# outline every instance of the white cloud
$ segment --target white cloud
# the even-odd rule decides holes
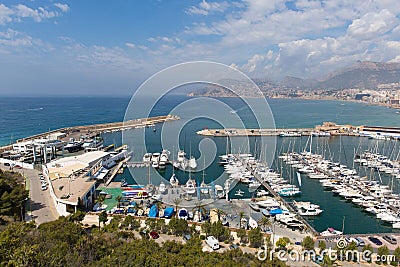
[[[370,12],[364,15],[360,18],[355,20],[349,25],[348,30],[348,34],[354,36],[360,37],[364,39],[367,39],[377,35],[378,34],[383,34],[389,30],[391,30],[394,26],[398,25],[398,20],[395,15],[386,9],[379,11],[379,13],[375,12]]]
[[[128,43],[125,43],[126,46],[130,48],[134,48],[137,46],[135,44],[127,42]]]
[[[68,12],[70,8],[69,7],[67,4],[56,3],[53,5],[57,7],[63,12]]]
[[[228,2],[225,1],[221,2],[208,2],[204,0],[196,6],[192,6],[188,8],[185,12],[188,14],[195,15],[202,15],[206,16],[211,12],[224,12],[229,6]]]
[[[57,17],[62,15],[61,13],[56,11],[47,9],[43,7],[39,7],[34,9],[23,4],[19,4],[12,7],[8,7],[0,3],[0,25],[5,25],[3,24],[9,23],[13,21],[19,22],[25,18],[30,18],[37,22],[41,22],[42,20]],[[58,8],[63,12],[67,12],[69,9],[68,5],[64,4],[57,3],[53,5]]]
[[[4,24],[12,21],[11,15],[13,14],[13,11],[9,8],[3,4],[0,3],[0,25],[2,25]]]
[[[33,42],[33,38],[32,37],[11,29],[7,29],[6,31],[2,32],[0,32],[0,45],[8,46],[12,47],[27,46],[32,46]]]

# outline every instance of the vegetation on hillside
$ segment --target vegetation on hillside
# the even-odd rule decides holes
[[[20,174],[13,172],[4,171],[0,170],[0,224],[4,224],[11,220],[22,220],[22,216],[24,213],[24,205],[29,195],[22,182],[24,178]]]

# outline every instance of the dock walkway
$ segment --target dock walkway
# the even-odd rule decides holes
[[[298,218],[305,226],[314,236],[318,236],[319,232],[314,229],[308,222],[308,221],[303,218],[287,201],[278,194],[270,187],[268,183],[263,180],[253,167],[245,162],[242,163],[247,165],[246,166],[247,170],[251,172],[254,177],[269,191],[273,197],[279,201],[277,202],[283,203],[289,210],[291,212],[297,215]]]

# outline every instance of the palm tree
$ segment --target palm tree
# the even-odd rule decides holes
[[[202,218],[200,218],[201,221],[203,217],[206,217],[204,216],[205,210],[205,205],[200,201],[197,202],[193,204],[196,206],[193,208],[193,211],[198,211]]]
[[[216,209],[215,211],[218,217],[218,221],[220,221],[221,214],[222,215],[224,215],[226,213],[220,209]]]
[[[178,198],[174,198],[176,199],[172,199],[174,200],[172,201],[175,206],[175,217],[177,217],[178,213],[178,208],[182,201],[182,199]]]
[[[243,211],[239,213],[239,228],[241,228],[242,217],[243,218],[245,214]]]
[[[271,224],[271,223],[268,218],[264,217],[262,217],[258,222],[258,224],[264,228],[264,227],[272,225]]]
[[[116,198],[116,199],[118,203],[117,202],[117,207],[120,208],[120,203],[122,199],[122,196],[120,195],[119,194]]]

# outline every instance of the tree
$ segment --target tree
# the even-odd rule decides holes
[[[216,209],[214,210],[217,215],[218,221],[220,221],[221,220],[221,216],[225,214],[226,213],[222,210],[220,209]]]
[[[370,256],[371,256],[373,252],[373,249],[371,245],[369,244],[368,244],[364,246],[362,250],[362,252],[368,251],[370,252],[369,255]],[[372,258],[371,260],[371,257],[369,257],[369,259],[366,260],[369,262],[371,262]]]
[[[138,229],[140,226],[140,222],[132,216],[131,215],[127,215],[124,220],[124,225],[130,229]]]
[[[187,232],[188,232],[188,226],[187,221],[183,219],[171,218],[168,225],[173,234],[177,236],[181,236]]]
[[[120,195],[116,196],[117,206],[119,208],[120,208],[120,204],[122,199],[122,197],[123,196]]]
[[[400,247],[398,247],[394,250],[393,254],[395,257],[395,259],[399,264],[400,260]]]
[[[308,236],[304,238],[302,242],[302,245],[305,250],[314,250],[314,240],[309,236]]]
[[[175,207],[175,216],[176,218],[178,214],[178,210],[180,203],[181,205],[182,199],[178,198],[175,198],[173,201],[173,203]]]
[[[377,262],[383,262],[381,263],[387,262],[387,257],[381,257],[383,256],[387,256],[389,254],[389,250],[387,246],[385,244],[384,246],[380,246],[378,249],[377,253],[380,257],[378,258],[382,259],[386,259],[385,260],[379,261]]]
[[[105,210],[103,210],[99,215],[98,219],[99,221],[99,232],[100,230],[100,226],[102,222],[103,224],[103,225],[107,222],[108,218],[107,219],[107,214]]]
[[[257,248],[261,247],[262,244],[263,246],[263,236],[259,227],[256,228],[252,229],[251,229],[248,234],[249,239],[250,243],[250,246],[253,247]]]
[[[318,247],[320,250],[320,254],[321,252],[322,251],[326,249],[326,242],[322,240],[321,239],[318,243]]]
[[[242,225],[241,224],[243,216],[244,218],[245,213],[243,211],[239,213],[239,227],[240,229]]]
[[[229,238],[230,234],[229,229],[223,226],[221,221],[218,221],[211,224],[210,234],[220,241],[223,241]]]
[[[68,216],[68,220],[72,222],[82,222],[85,217],[86,213],[80,210],[77,210],[76,212]]]
[[[241,244],[242,243],[246,243],[244,242],[246,237],[247,237],[247,233],[246,230],[245,230],[241,228],[237,230],[237,236],[239,239]]]
[[[278,248],[282,249],[286,248],[287,244],[288,244],[286,239],[282,237],[277,240],[276,245]]]
[[[208,221],[207,221],[203,223],[201,227],[203,231],[207,236],[210,235],[211,229],[211,223]]]
[[[258,225],[259,225],[263,228],[261,229],[265,231],[265,229],[267,226],[271,226],[271,223],[267,217],[263,217],[258,221]]]

